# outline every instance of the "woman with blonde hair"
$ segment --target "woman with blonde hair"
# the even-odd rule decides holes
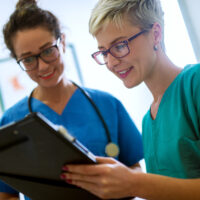
[[[164,45],[164,24],[162,7],[159,0],[99,0],[92,13],[90,20],[90,33],[96,38],[98,45],[98,51],[91,55],[99,65],[104,65],[115,75],[121,79],[126,88],[132,88],[144,82],[153,95],[153,101],[143,120],[142,132],[144,148],[144,156],[146,164],[147,173],[132,171],[118,161],[108,158],[97,157],[99,164],[93,166],[67,165],[65,174],[66,180],[70,183],[85,189],[104,199],[112,199],[121,197],[136,196],[146,199],[159,200],[200,200],[200,100],[200,64],[188,65],[183,68],[177,66],[166,56]]]

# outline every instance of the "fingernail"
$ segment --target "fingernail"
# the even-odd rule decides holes
[[[71,184],[72,182],[72,180],[70,179],[66,179],[66,182]]]
[[[66,175],[65,174],[61,174],[60,177],[61,179],[65,180],[66,179]]]
[[[63,169],[61,170],[68,171],[68,167],[67,166],[63,166],[62,168]]]

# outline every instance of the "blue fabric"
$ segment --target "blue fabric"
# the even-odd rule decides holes
[[[41,113],[52,122],[55,124],[62,125],[74,136],[92,152],[96,155],[102,156],[106,156],[105,151],[105,147],[108,142],[108,139],[103,126],[96,112],[88,100],[82,93],[78,88],[74,93],[63,111],[61,115],[58,114],[49,107],[38,100],[33,98],[32,101],[32,106],[33,112],[39,112]],[[138,131],[136,127],[125,109],[118,99],[105,92],[84,88],[91,97],[100,111],[105,121],[108,126],[111,136],[112,141],[119,145],[120,149],[120,153],[117,159],[128,166],[130,166],[136,163],[143,158],[143,150],[141,134]],[[0,122],[0,126],[10,122],[19,120],[29,113],[28,108],[28,98],[26,97],[5,112]],[[1,182],[0,189],[1,192],[8,192],[5,186],[1,187],[2,183]]]

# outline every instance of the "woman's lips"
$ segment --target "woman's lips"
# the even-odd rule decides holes
[[[122,77],[123,79],[127,77],[130,72],[133,68],[133,66],[129,67],[128,69],[119,71],[117,73],[121,79]]]
[[[45,80],[49,79],[54,75],[54,71],[48,73],[41,75],[40,74],[40,78]]]

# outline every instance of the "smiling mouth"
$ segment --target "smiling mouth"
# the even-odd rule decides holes
[[[43,75],[40,75],[40,78],[44,79],[48,79],[52,77],[54,73],[54,71],[47,73]]]
[[[117,72],[121,78],[125,78],[133,68],[133,66],[129,67],[128,69],[120,71]]]

